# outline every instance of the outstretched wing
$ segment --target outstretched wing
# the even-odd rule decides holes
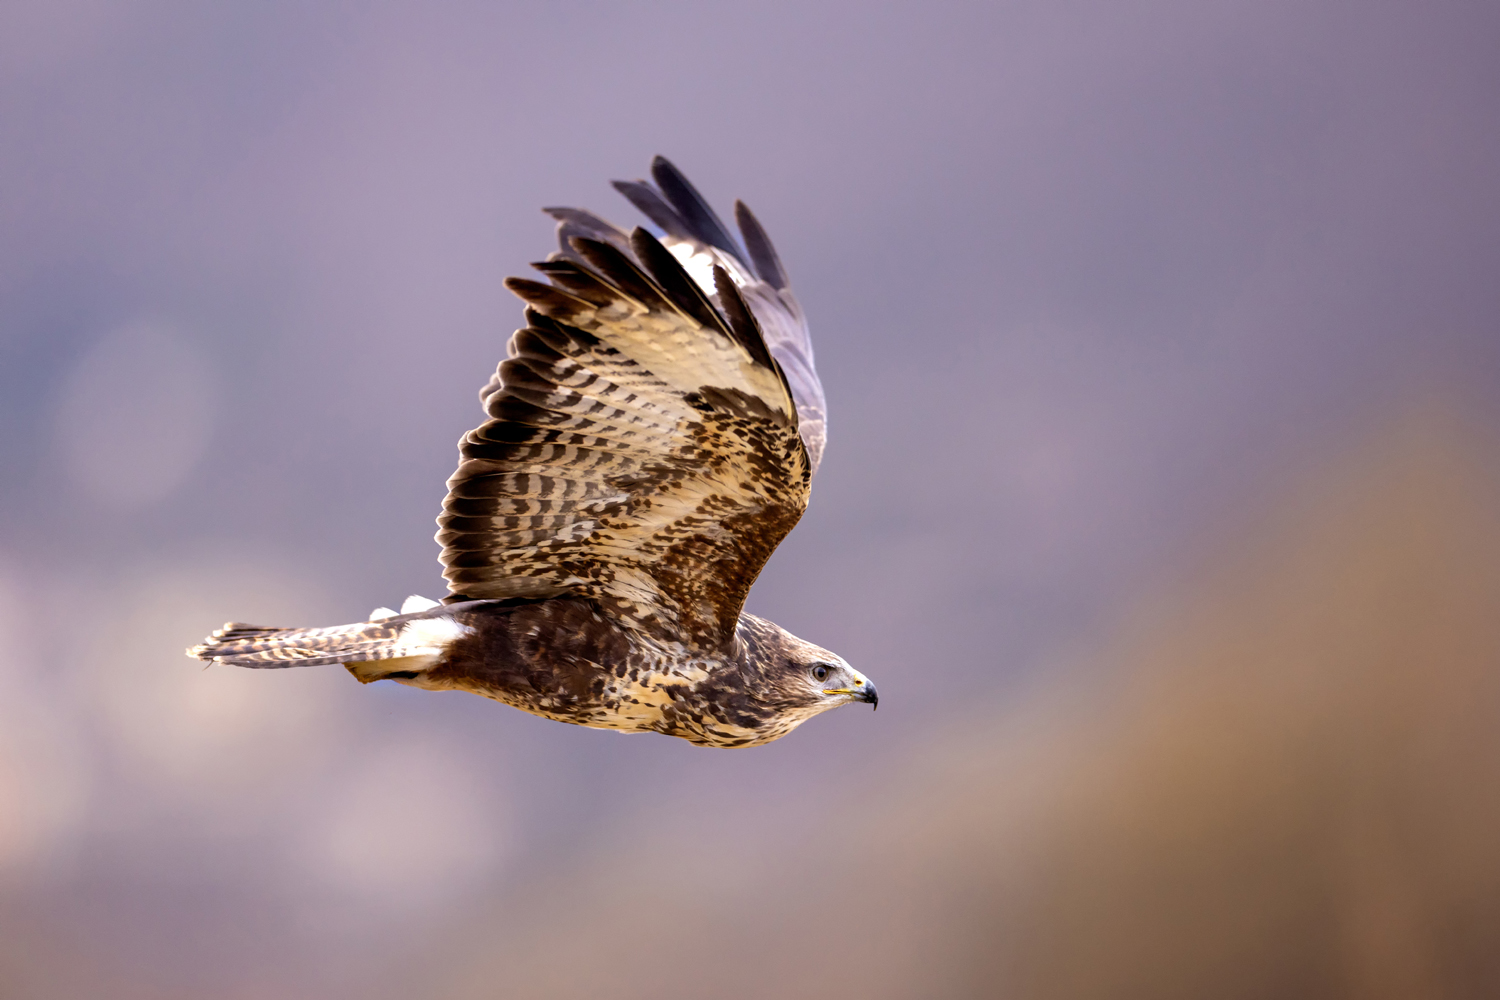
[[[514,334],[509,354],[481,395],[491,420],[463,437],[460,468],[450,480],[438,537],[453,600],[578,595],[594,598],[615,619],[694,647],[718,647],[732,640],[745,595],[771,553],[806,507],[813,465],[798,433],[798,402],[741,290],[725,268],[715,268],[712,289],[700,287],[663,243],[640,228],[628,236],[586,213],[556,209],[564,252],[537,266],[552,283],[510,279],[506,286],[527,301],[527,327]]]

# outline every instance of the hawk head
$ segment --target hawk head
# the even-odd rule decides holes
[[[780,688],[784,691],[787,705],[807,710],[806,717],[853,702],[864,702],[878,707],[878,694],[872,682],[838,655],[792,636],[788,632],[787,637],[794,643],[781,668]]]
[[[677,734],[704,745],[731,746],[759,745],[778,738],[819,713],[858,701],[878,705],[878,695],[874,684],[837,654],[803,640],[767,620],[743,614],[737,632],[744,653],[736,669],[717,672],[697,691],[703,699],[707,725],[691,727],[697,732]]]

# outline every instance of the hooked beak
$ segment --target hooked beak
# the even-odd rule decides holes
[[[840,694],[849,695],[855,700],[871,704],[874,708],[878,708],[878,694],[874,684],[865,678],[859,686],[851,688],[824,689],[824,694]]]

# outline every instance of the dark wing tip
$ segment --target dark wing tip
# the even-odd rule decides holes
[[[735,201],[735,219],[751,258],[751,262],[759,277],[778,290],[785,289],[788,284],[785,270],[774,247],[764,229],[749,208],[740,200]]]
[[[689,228],[690,235],[743,261],[744,257],[736,242],[716,214],[697,190],[670,161],[659,155],[652,160],[651,174],[662,194]]]
[[[503,283],[504,287],[549,318],[569,322],[583,315],[591,314],[596,307],[590,302],[555,286],[517,277],[507,277]]]
[[[781,374],[779,366],[774,362],[758,323],[749,309],[734,281],[722,267],[714,264],[713,271],[716,290],[732,335],[748,352],[756,363]]]
[[[628,238],[623,248],[610,243],[586,238],[574,238],[571,242],[572,248],[597,275],[614,288],[638,302],[649,307],[665,307],[668,302],[667,294],[631,257],[632,252]]]
[[[688,274],[676,257],[671,254],[654,235],[638,226],[630,235],[630,244],[636,258],[661,288],[666,291],[676,307],[704,327],[718,330],[732,337],[733,333],[699,286]]]
[[[558,221],[558,242],[564,256],[573,256],[571,249],[571,240],[580,237],[588,238],[609,243],[623,250],[627,245],[626,234],[610,223],[587,211],[564,206],[548,206],[541,211]]]
[[[673,208],[665,202],[659,192],[644,181],[616,181],[611,182],[613,187],[667,234],[680,238],[687,238],[691,235],[689,227]]]

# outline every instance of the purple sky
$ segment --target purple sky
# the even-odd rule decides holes
[[[1500,381],[1500,14],[1486,4],[1284,2],[845,4],[126,4],[19,0],[0,8],[0,410],[0,597],[0,673],[17,693],[0,713],[0,774],[39,771],[0,786],[0,810],[26,817],[0,838],[0,894],[56,931],[59,950],[94,941],[151,983],[220,990],[265,955],[305,949],[283,988],[317,995],[324,939],[294,930],[359,915],[375,929],[326,946],[354,957],[475,894],[500,898],[517,872],[565,860],[633,813],[674,808],[757,849],[817,811],[819,782],[853,761],[896,760],[940,728],[954,700],[1004,699],[1280,484],[1422,393],[1491,405]],[[811,321],[831,411],[830,446],[807,518],[766,570],[748,608],[845,655],[881,685],[881,712],[840,712],[761,752],[723,753],[548,724],[479,700],[359,687],[340,675],[204,675],[178,651],[226,618],[326,625],[441,587],[432,532],[459,435],[480,419],[477,397],[521,311],[499,283],[553,246],[541,205],[578,204],[625,224],[638,219],[606,181],[643,175],[653,153],[669,155],[721,210],[743,197],[771,232]],[[402,845],[434,836],[453,861],[413,862]],[[370,824],[398,830],[366,844]]]

